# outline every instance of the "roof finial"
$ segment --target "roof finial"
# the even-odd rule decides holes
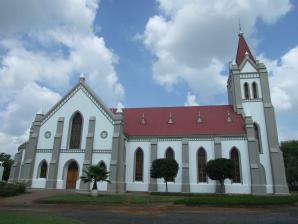
[[[174,124],[174,120],[172,116],[172,113],[170,111],[169,117],[168,124]]]
[[[85,77],[83,73],[83,71],[80,75],[80,82],[84,82],[85,81]]]
[[[145,125],[146,123],[145,115],[143,112],[140,120],[140,124],[142,125]]]
[[[203,121],[201,117],[201,114],[199,110],[197,118],[197,123],[202,123]]]
[[[243,35],[241,24],[241,21],[239,16],[238,20],[239,32],[239,36],[242,35]]]

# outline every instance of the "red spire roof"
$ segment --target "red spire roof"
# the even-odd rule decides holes
[[[239,39],[237,52],[236,59],[236,64],[239,66],[242,62],[245,57],[246,52],[247,52],[250,59],[255,63],[255,60],[250,50],[242,33],[239,33]]]
[[[129,136],[181,136],[186,135],[190,136],[194,135],[241,135],[245,134],[245,128],[244,121],[241,115],[236,114],[233,110],[232,106],[228,105],[222,105],[218,106],[202,106],[180,107],[170,107],[148,108],[123,108],[124,116],[124,132]],[[115,109],[111,110],[115,113]]]

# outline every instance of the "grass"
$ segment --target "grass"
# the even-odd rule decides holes
[[[100,195],[97,197],[93,197],[89,195],[80,194],[62,195],[58,195],[47,198],[39,202],[44,203],[64,203],[103,204],[139,204],[162,203],[167,203],[180,204],[194,206],[206,205],[219,206],[247,206],[270,205],[287,205],[298,203],[298,195],[282,196],[263,196],[241,195],[208,195],[188,194],[182,195],[184,194],[169,193],[171,194],[160,193],[155,194],[147,195]]]
[[[180,204],[192,206],[210,205],[215,206],[253,206],[274,205],[289,205],[293,204],[298,203],[298,195],[282,196],[263,196],[241,195],[209,195],[205,196],[201,195],[203,196],[197,196],[180,199],[175,201],[174,203],[176,204]]]
[[[81,194],[69,194],[67,195],[58,195],[49,197],[41,201],[43,203],[79,203],[106,204],[145,204],[154,203],[175,202],[176,200],[184,198],[185,197],[179,196],[165,196],[143,195],[99,195],[98,197],[94,197],[89,195]]]
[[[15,212],[0,212],[0,223],[11,224],[41,224],[39,223],[48,224],[77,224],[81,223],[72,219],[59,217],[57,216],[50,215],[38,213],[34,213],[30,212],[31,213]]]

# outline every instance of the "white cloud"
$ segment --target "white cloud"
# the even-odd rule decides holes
[[[96,35],[99,26],[93,24],[99,5],[99,0],[64,0],[43,1],[31,0],[26,1],[9,0],[0,2],[0,46],[2,50],[0,54],[0,119],[2,123],[0,133],[8,139],[5,144],[14,144],[12,139],[19,139],[30,126],[32,120],[39,107],[47,108],[52,105],[69,89],[73,79],[78,79],[79,74],[83,72],[87,81],[104,101],[113,106],[124,97],[124,89],[119,81],[115,68],[118,58],[112,50],[108,49],[103,38]]]
[[[273,103],[277,113],[277,119],[279,136],[280,140],[298,139],[298,133],[297,129],[298,123],[297,117],[298,103],[298,94],[297,90],[298,82],[298,66],[297,62],[298,54],[298,46],[296,46],[277,59],[273,60],[267,58],[263,55],[259,56],[260,61],[264,62],[268,69],[272,103]]]
[[[20,135],[24,133],[24,131],[30,127],[33,117],[40,108],[42,108],[47,111],[49,107],[53,105],[62,97],[58,94],[45,87],[41,87],[32,81],[31,83],[29,83],[20,90],[16,96],[12,101],[8,103],[4,110],[3,109],[0,113],[1,130],[8,134],[16,135]]]
[[[208,102],[218,95],[225,93],[226,77],[222,75],[226,63],[233,58],[236,52],[238,21],[239,16],[241,16],[241,22],[247,37],[251,37],[254,32],[257,19],[260,19],[267,23],[272,23],[289,11],[291,7],[289,1],[285,0],[270,1],[264,0],[239,1],[233,0],[215,0],[211,1],[195,0],[183,0],[179,1],[169,0],[157,0],[161,14],[152,16],[147,22],[143,36],[143,42],[148,49],[152,52],[156,59],[153,65],[153,78],[157,83],[170,89],[179,83],[186,82],[192,92],[196,94],[201,102]]]
[[[281,57],[280,60],[272,60],[268,59],[262,55],[258,58],[262,61],[267,65],[268,71],[270,75],[271,95],[273,103],[275,107],[278,111],[287,111],[294,110],[298,109],[298,94],[297,90],[298,82],[298,66],[297,62],[298,54],[298,46],[290,50]]]
[[[199,104],[198,105],[196,97],[195,95],[190,93],[189,91],[187,94],[186,102],[185,100],[184,106],[198,106]]]

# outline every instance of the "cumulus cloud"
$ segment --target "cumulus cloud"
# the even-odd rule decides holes
[[[214,0],[210,1],[196,0],[184,0],[180,1],[168,0],[157,0],[161,14],[152,16],[147,23],[143,35],[143,42],[155,57],[155,61],[152,67],[154,80],[159,84],[169,89],[181,82],[186,82],[192,92],[196,94],[201,102],[205,103],[210,101],[217,96],[225,92],[226,79],[223,75],[226,63],[233,58],[236,52],[237,36],[238,29],[237,22],[239,17],[241,17],[241,22],[247,37],[251,38],[256,30],[256,22],[258,18],[267,23],[273,23],[291,9],[291,3],[287,0],[279,0],[275,1],[259,0],[244,1],[232,0]]]
[[[297,90],[298,82],[298,66],[297,62],[298,54],[298,46],[297,46],[287,52],[279,59],[271,60],[262,55],[259,57],[267,66],[270,77],[271,93],[272,100],[275,107],[278,111],[286,111],[298,109],[298,94]]]
[[[87,81],[104,101],[111,105],[115,105],[124,97],[124,89],[119,81],[115,68],[119,58],[107,47],[103,38],[97,35],[99,26],[93,24],[99,5],[99,0],[64,0],[42,1],[32,0],[24,1],[10,0],[0,2],[0,92],[1,96],[0,103],[0,120],[2,124],[0,128],[2,139],[7,138],[6,144],[12,143],[5,148],[13,148],[15,143],[22,143],[24,133],[28,129],[36,111],[41,107],[48,110],[73,84],[73,80],[78,78],[80,73],[84,73]]]
[[[185,100],[184,106],[198,106],[199,104],[197,102],[196,96],[193,94],[189,92],[187,94],[186,102]]]

